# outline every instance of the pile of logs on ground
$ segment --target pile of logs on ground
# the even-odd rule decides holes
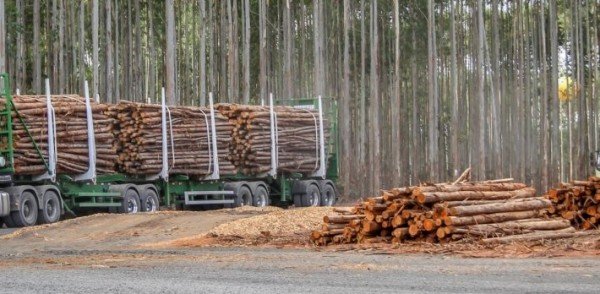
[[[596,229],[600,221],[600,178],[595,177],[591,177],[586,181],[573,181],[569,183],[562,183],[558,188],[552,189],[547,193],[546,197],[552,201],[553,206],[550,212],[554,214],[562,217],[570,221],[573,226],[579,229]]]
[[[467,238],[480,240],[485,243],[505,243],[515,241],[527,241],[568,237],[575,232],[569,221],[559,217],[547,217],[552,202],[542,197],[536,197],[536,190],[520,183],[515,183],[510,180],[497,180],[493,181],[434,184],[424,186],[396,188],[383,191],[379,197],[372,197],[360,202],[353,208],[335,208],[336,214],[325,216],[321,230],[312,231],[310,238],[316,245],[385,242],[397,243],[409,240],[415,240],[443,243]]]
[[[160,105],[128,102],[122,102],[111,108],[117,119],[117,128],[115,132],[119,156],[117,162],[119,170],[125,173],[139,175],[149,175],[158,174],[162,168],[162,114]],[[178,106],[169,108],[170,115],[167,116],[168,151],[169,173],[174,174],[202,177],[211,174],[214,169],[214,163],[211,157],[212,144],[210,136],[211,120],[211,114],[208,108]],[[215,127],[217,135],[217,149],[219,156],[219,174],[236,174],[236,169],[228,159],[231,134],[233,127],[227,118],[217,113],[215,117]]]
[[[271,143],[271,123],[269,107],[231,104],[218,104],[217,109],[235,123],[235,127],[232,132],[231,159],[235,166],[245,174],[259,174],[267,172],[271,169]],[[274,108],[277,133],[278,171],[309,174],[319,169],[319,116],[316,110],[301,109],[290,107],[278,106]],[[328,137],[328,128],[324,122],[325,141]]]
[[[27,133],[16,112],[12,111],[14,138],[14,161],[15,173],[21,175],[38,175],[47,171],[44,160],[48,161],[48,132],[46,96],[38,96],[21,95],[12,97],[15,107],[27,127],[31,137]],[[88,139],[86,107],[84,98],[76,95],[52,95],[51,100],[55,110],[57,145],[57,173],[73,175],[83,173],[88,170]],[[97,173],[111,173],[115,172],[116,151],[113,145],[113,119],[105,114],[109,105],[92,102],[92,107],[96,145]],[[34,140],[37,145],[44,159],[40,157],[34,146]],[[5,103],[4,99],[0,103]]]

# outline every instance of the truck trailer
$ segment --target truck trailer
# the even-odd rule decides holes
[[[28,130],[27,124],[19,114],[19,110],[14,104],[8,74],[0,74],[0,102],[4,103],[0,111],[0,219],[9,227],[19,227],[58,222],[65,213],[76,215],[80,212],[96,210],[124,213],[152,212],[161,209],[173,209],[234,207],[249,205],[261,207],[269,205],[286,206],[332,206],[337,199],[338,157],[337,107],[334,100],[318,97],[314,99],[279,99],[275,102],[271,94],[268,100],[271,126],[270,141],[271,167],[268,172],[256,175],[249,175],[239,172],[232,175],[220,175],[215,124],[215,110],[212,94],[209,95],[209,107],[211,114],[210,129],[212,173],[200,179],[181,174],[169,174],[168,139],[168,121],[169,107],[165,104],[164,88],[161,96],[162,157],[162,168],[158,174],[141,176],[122,173],[97,174],[96,170],[95,155],[94,122],[91,113],[90,99],[86,83],[84,93],[87,116],[87,129],[89,160],[86,172],[78,175],[57,173],[56,126],[48,80],[46,80],[47,142],[42,142],[47,148],[44,157],[33,135],[26,131],[38,154],[44,163],[45,171],[37,176],[15,174],[13,124],[19,124],[22,129]],[[273,114],[275,104],[318,111],[318,124],[315,131],[318,148],[318,169],[312,174],[282,172],[277,169],[278,160],[277,123],[277,116]],[[329,130],[329,140],[324,136],[325,128]]]

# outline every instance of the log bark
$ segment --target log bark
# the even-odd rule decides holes
[[[552,240],[557,239],[568,238],[573,237],[578,235],[575,228],[571,227],[559,230],[543,231],[537,231],[527,234],[499,237],[482,239],[481,242],[486,244],[501,243],[503,244],[515,242],[533,241],[546,240]]]
[[[478,224],[482,224],[497,223],[509,221],[522,219],[526,219],[538,217],[543,215],[543,211],[536,210],[532,210],[528,211],[509,212],[486,214],[461,217],[454,216],[450,216],[444,219],[444,223],[449,226],[461,226]]]
[[[472,200],[498,200],[518,198],[522,198],[535,197],[535,188],[525,188],[514,191],[469,191],[447,192],[423,192],[415,191],[412,195],[419,203],[426,204],[444,201]]]
[[[459,206],[453,207],[449,209],[450,215],[455,216],[468,216],[486,214],[506,212],[523,211],[537,210],[550,207],[552,203],[548,200],[544,199],[536,199],[528,201],[513,201],[501,203],[495,203],[479,205],[465,206]]]

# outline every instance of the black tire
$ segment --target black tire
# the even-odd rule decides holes
[[[122,201],[122,205],[119,207],[118,212],[121,213],[135,213],[140,212],[140,199],[138,194],[135,190],[131,189],[128,189],[125,194]]]
[[[48,224],[56,222],[60,219],[61,213],[61,203],[58,195],[56,191],[51,190],[47,190],[44,195],[39,211],[37,219],[37,224]]]
[[[311,207],[318,206],[320,205],[321,195],[320,191],[317,185],[315,184],[311,184],[309,185],[308,185],[305,192],[302,196],[302,206],[305,207]]]
[[[8,229],[9,228],[15,228],[16,226],[14,222],[13,222],[10,214],[2,218],[2,220]]]
[[[302,195],[300,194],[294,194],[293,197],[294,206],[297,207],[303,207],[302,199]]]
[[[20,200],[19,211],[15,211],[11,212],[11,216],[13,227],[19,227],[32,226],[36,224],[38,216],[38,205],[37,200],[33,193],[28,191],[26,191],[21,194]]]
[[[337,197],[335,188],[330,184],[325,184],[322,189],[321,192],[320,197],[321,195],[320,204],[322,206],[333,206]]]
[[[253,205],[253,198],[252,193],[248,187],[246,186],[242,186],[237,190],[237,194],[235,196],[234,203],[235,207],[248,206]]]
[[[258,207],[265,207],[269,205],[269,194],[267,190],[264,186],[258,185],[260,186],[257,186],[253,193],[253,206]]]
[[[140,211],[145,212],[155,212],[159,210],[159,201],[157,193],[154,190],[150,189],[146,189],[143,193],[140,198],[141,205],[140,207]]]

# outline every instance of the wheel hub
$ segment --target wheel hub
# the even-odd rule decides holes
[[[151,197],[148,197],[145,204],[146,208],[145,206],[147,212],[154,212],[156,207],[154,201],[155,200]]]
[[[46,205],[46,209],[47,213],[49,216],[53,216],[55,210],[53,201],[48,201]]]
[[[311,202],[312,206],[316,206],[318,202],[318,199],[319,195],[315,192],[314,192],[310,194],[311,196]]]
[[[128,199],[128,211],[129,213],[133,213],[137,212],[138,209],[137,204],[135,201],[130,199],[129,201]]]

